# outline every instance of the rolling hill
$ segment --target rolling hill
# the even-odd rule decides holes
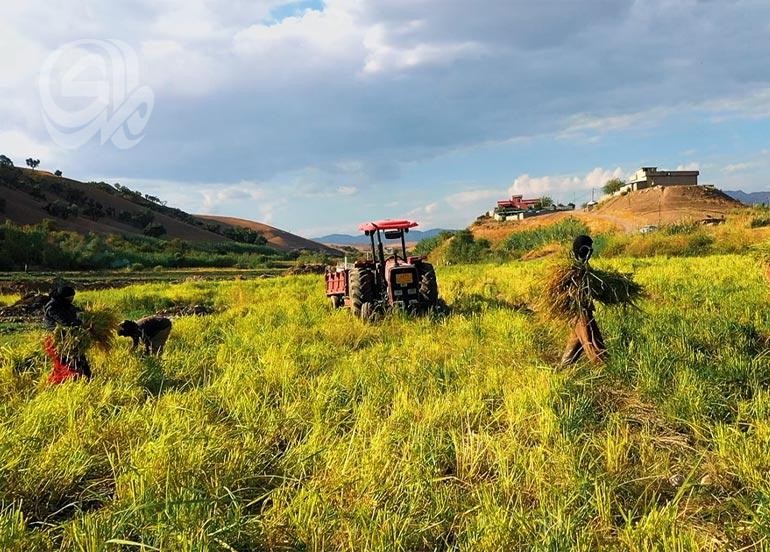
[[[326,246],[260,223],[224,217],[200,217],[166,205],[158,199],[116,184],[112,185],[102,182],[83,182],[59,176],[40,170],[0,167],[0,188],[3,200],[0,206],[0,221],[9,221],[21,225],[37,224],[46,219],[53,220],[56,228],[85,234],[92,233],[107,235],[145,235],[153,231],[153,224],[163,239],[180,239],[190,242],[213,242],[232,241],[233,230],[237,228],[249,228],[263,235],[268,245],[280,251],[309,250],[332,254],[336,251]]]
[[[268,243],[281,250],[309,250],[332,255],[340,255],[339,251],[322,243],[295,235],[290,233],[262,223],[240,218],[232,217],[209,215],[196,215],[197,218],[232,227],[239,227],[253,230],[259,233],[267,239]]]
[[[470,228],[476,238],[485,238],[494,243],[500,242],[515,232],[552,224],[565,218],[574,217],[584,222],[593,233],[603,233],[608,231],[635,232],[645,225],[669,224],[685,220],[699,220],[725,217],[745,205],[719,190],[702,186],[669,186],[667,187],[656,187],[630,192],[626,195],[609,198],[590,211],[583,210],[560,212],[533,217],[519,222],[499,222],[483,219],[473,224]]]

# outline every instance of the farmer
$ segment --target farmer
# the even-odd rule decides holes
[[[48,335],[44,342],[44,348],[46,353],[51,359],[53,363],[53,370],[48,379],[49,383],[61,383],[65,381],[77,379],[82,376],[89,380],[92,376],[89,362],[84,353],[80,352],[73,353],[65,351],[59,351],[52,335]],[[63,285],[55,288],[49,295],[49,300],[44,307],[44,323],[47,330],[53,332],[59,327],[76,327],[82,324],[79,317],[80,309],[73,305],[75,290],[69,286]],[[72,351],[77,351],[78,347],[74,346]]]
[[[172,323],[170,319],[160,316],[149,316],[136,321],[124,320],[120,325],[117,332],[118,336],[128,337],[132,338],[133,342],[131,350],[135,351],[141,342],[145,353],[160,356],[171,331]]]
[[[594,317],[595,307],[590,298],[588,304],[584,305],[583,313],[573,320],[573,326],[562,359],[562,365],[570,365],[576,362],[584,352],[592,362],[602,363],[606,361],[607,351],[597,322]],[[572,251],[574,262],[586,269],[589,260],[593,253],[593,241],[588,235],[580,235],[573,240]]]

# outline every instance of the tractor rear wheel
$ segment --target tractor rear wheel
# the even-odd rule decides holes
[[[374,300],[374,275],[371,271],[364,268],[355,268],[350,271],[349,278],[349,292],[351,309],[354,315],[358,317],[361,316],[361,308],[364,303],[372,303]]]
[[[420,279],[419,298],[420,302],[429,307],[434,307],[437,303],[439,297],[437,280],[434,267],[429,263],[422,262],[420,268]]]

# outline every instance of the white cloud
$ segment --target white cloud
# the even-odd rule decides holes
[[[727,173],[732,173],[743,172],[754,167],[757,164],[749,162],[741,162],[729,164],[723,167],[722,172]]]
[[[60,152],[47,142],[37,140],[20,131],[16,130],[4,131],[0,129],[0,152],[10,158],[18,166],[24,166],[24,160],[30,156],[41,159],[41,168],[46,167],[50,167],[59,168],[54,166],[60,158]]]
[[[701,166],[699,162],[690,162],[678,165],[675,170],[680,171],[696,171],[701,169]]]
[[[502,199],[503,195],[502,191],[498,189],[476,189],[455,193],[450,195],[445,198],[446,203],[455,209],[461,209],[470,205],[476,205],[480,203],[488,203],[498,199]]]
[[[524,174],[516,178],[508,190],[511,195],[521,194],[530,197],[538,197],[544,195],[553,195],[555,201],[564,201],[563,196],[571,192],[582,191],[601,188],[609,180],[615,178],[623,178],[626,173],[619,167],[612,169],[606,169],[598,167],[582,176],[576,175],[551,175],[536,177]]]

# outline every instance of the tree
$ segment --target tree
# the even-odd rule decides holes
[[[601,188],[603,192],[608,195],[612,194],[620,190],[626,184],[624,180],[618,178],[614,178],[607,181],[605,185]]]
[[[54,176],[61,177],[62,175],[62,171],[60,170],[56,170],[54,174],[56,175]]]
[[[34,170],[38,167],[40,163],[40,159],[34,159],[30,157],[26,159],[26,164],[33,170]]]
[[[11,159],[4,155],[0,155],[0,167],[5,168],[12,168],[15,166],[14,165]]]
[[[166,229],[162,224],[158,223],[150,223],[144,228],[143,232],[145,235],[153,237],[159,237],[166,234]]]
[[[546,208],[552,206],[554,202],[553,201],[549,196],[543,196],[539,201],[540,208]]]

